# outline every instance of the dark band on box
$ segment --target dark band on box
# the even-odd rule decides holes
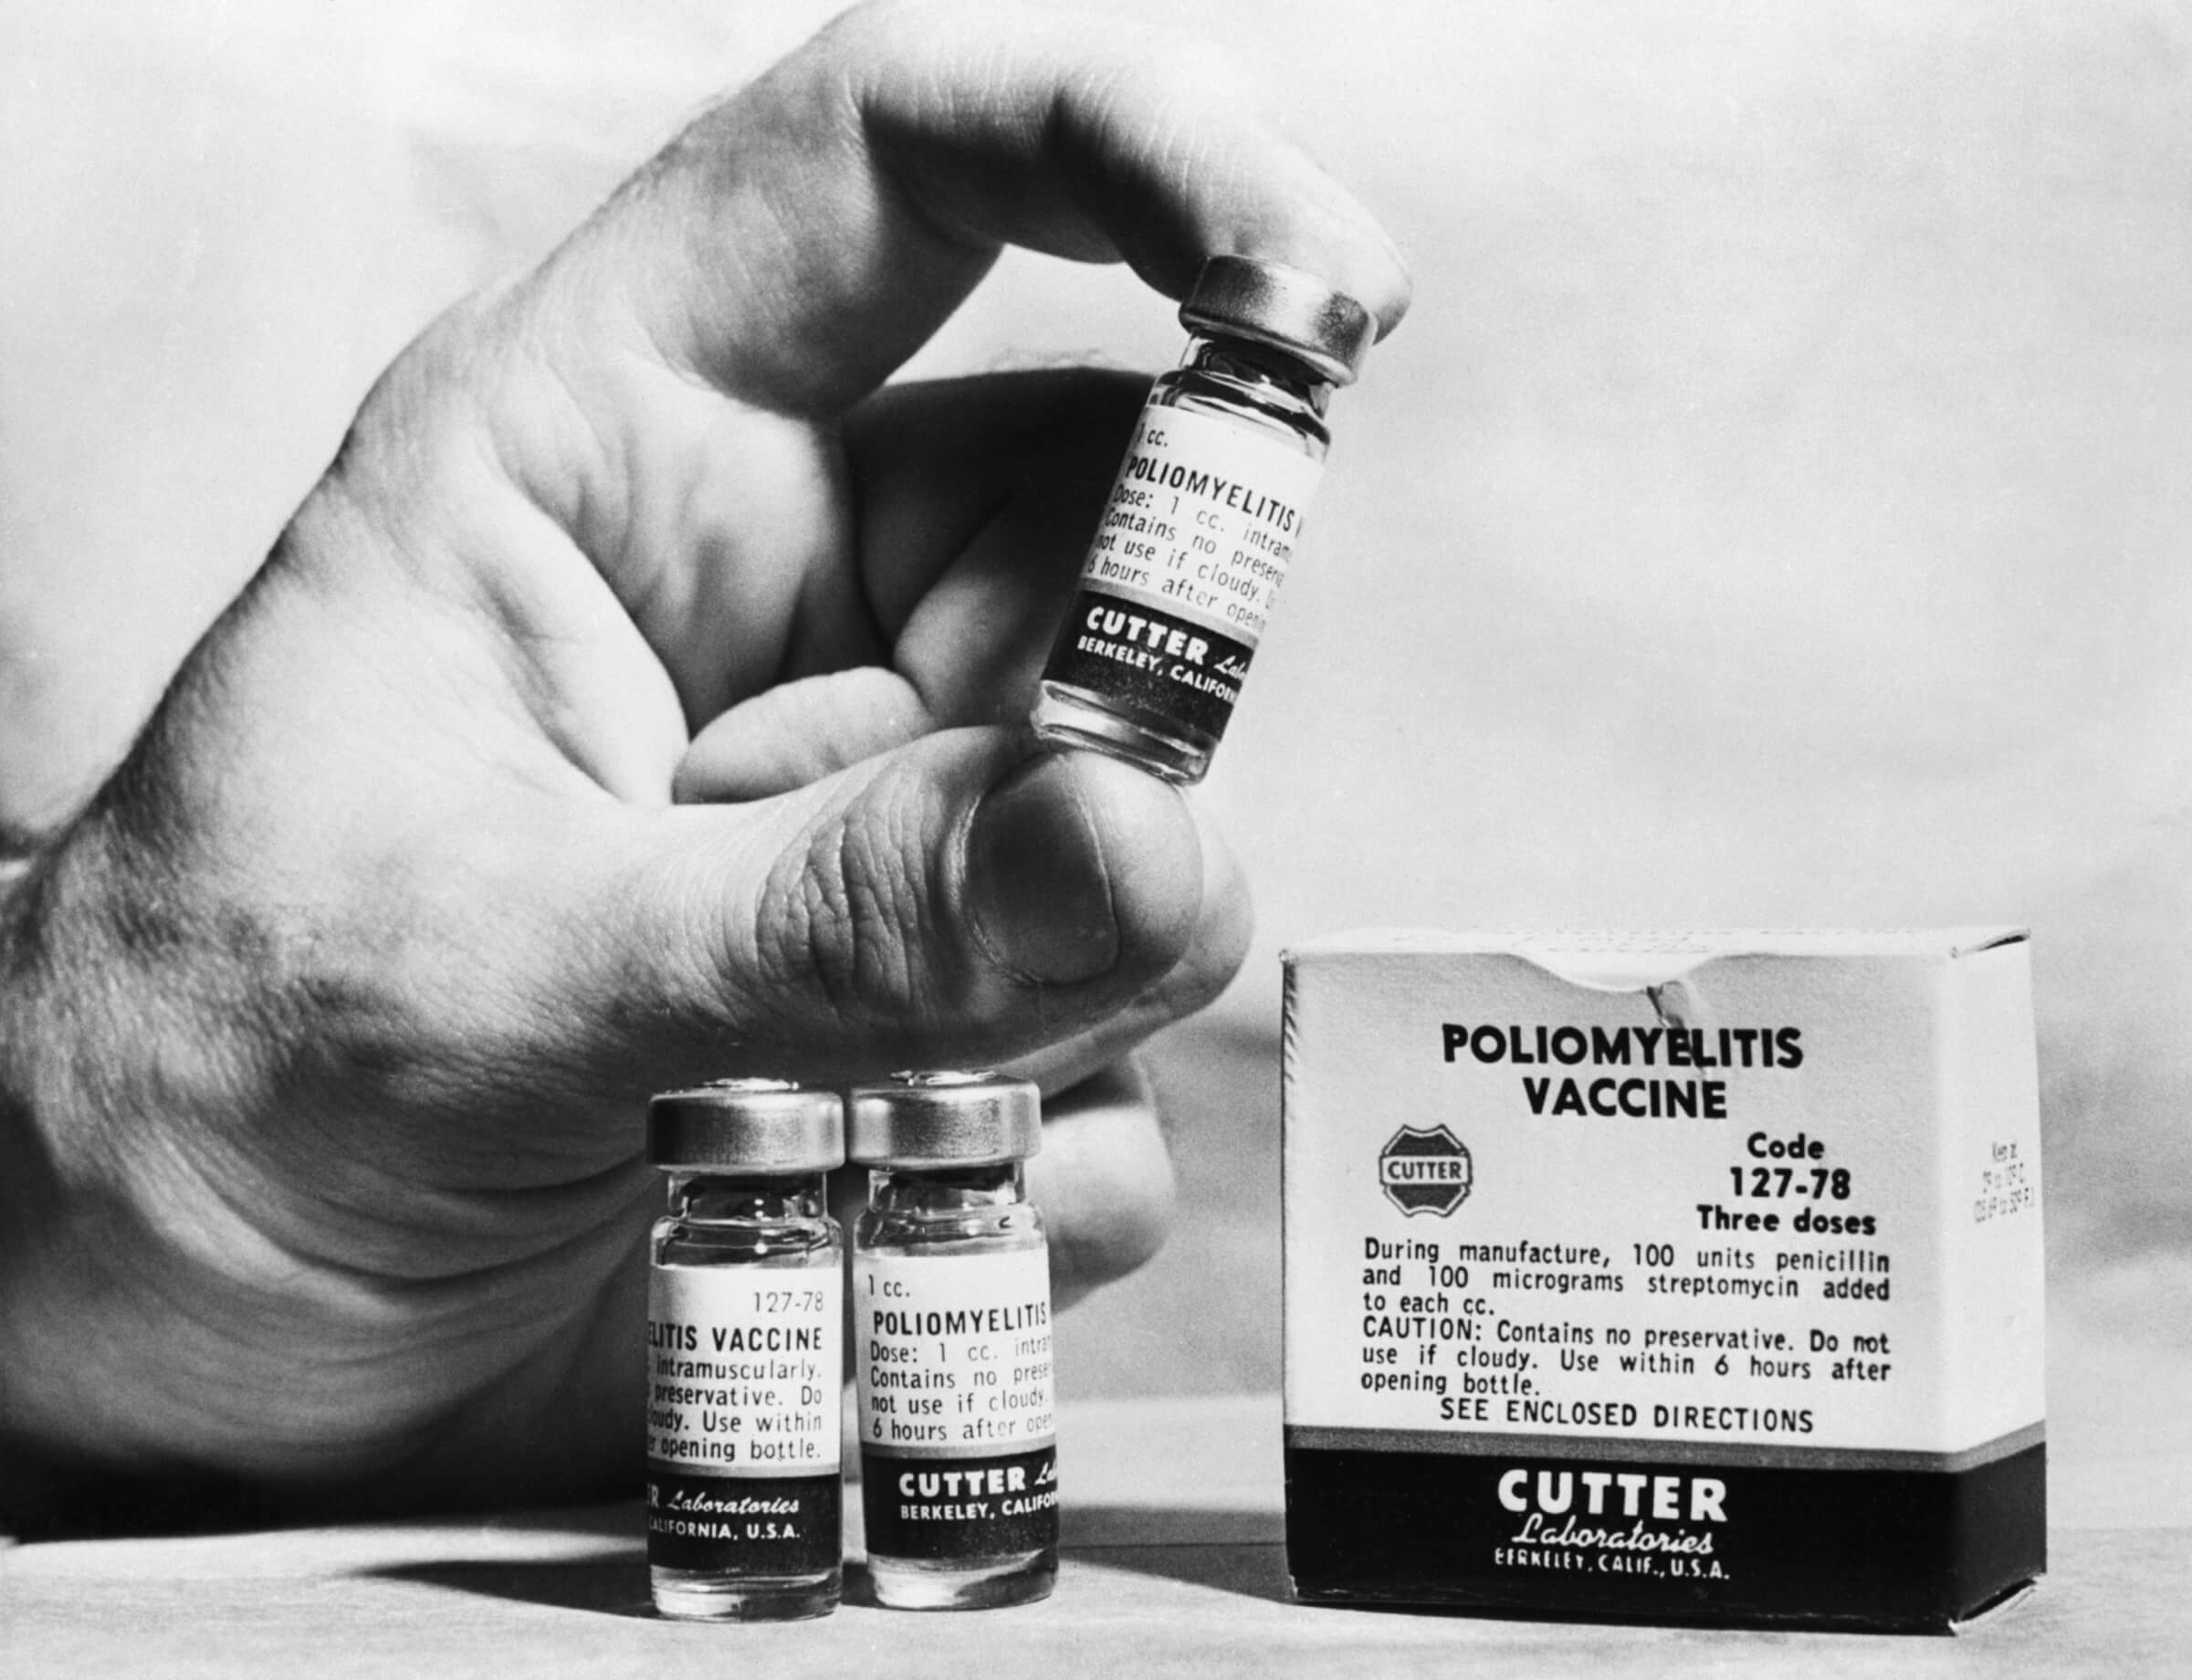
[[[1792,1622],[1944,1633],[2045,1571],[2045,1444],[2024,1435],[1956,1456],[1699,1449],[1689,1444],[1552,1441],[1549,1451],[1386,1450],[1304,1444],[1337,1432],[1290,1430],[1286,1450],[1288,1559],[1297,1592],[1305,1601],[1725,1624]]]

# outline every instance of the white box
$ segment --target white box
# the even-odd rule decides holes
[[[2043,1248],[2028,946],[2019,930],[1570,935],[1365,933],[1314,942],[1287,955],[1284,1081],[1285,1367],[1290,1563],[1303,1598],[1667,1619],[1943,1628],[2003,1598],[2044,1569]]]

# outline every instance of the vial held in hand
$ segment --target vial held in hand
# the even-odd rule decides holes
[[[855,1228],[853,1280],[865,1529],[871,1580],[877,1602],[897,1609],[973,1609],[1024,1602],[1048,1596],[1056,1575],[1058,1519],[1048,1252],[1040,1214],[1025,1197],[1023,1161],[1041,1147],[1039,1097],[1032,1083],[984,1074],[923,1073],[854,1089],[850,1097],[849,1155],[870,1169],[870,1204]]]
[[[838,1225],[827,1215],[823,1175],[844,1160],[842,1101],[834,1095],[774,1080],[730,1080],[656,1097],[649,1108],[646,1145],[649,1162],[670,1172],[671,1212],[651,1232],[647,1331],[647,1547],[654,1603],[666,1617],[736,1621],[783,1620],[824,1615],[839,1603],[841,1582],[841,1388],[843,1374],[843,1247]]]
[[[1104,751],[1178,784],[1201,781],[1224,730],[1296,545],[1330,439],[1323,418],[1331,390],[1353,380],[1376,329],[1367,310],[1312,276],[1282,265],[1228,256],[1209,259],[1180,316],[1193,336],[1180,365],[1155,381],[1087,557],[1079,586],[1043,676],[1032,723],[1048,743]]]

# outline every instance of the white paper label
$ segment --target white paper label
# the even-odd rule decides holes
[[[1152,406],[1144,411],[1085,566],[1083,584],[1213,629],[1253,650],[1259,642],[1300,534],[1304,515],[1321,476],[1323,464],[1261,428],[1178,408]]]
[[[1048,1254],[1041,1247],[980,1255],[855,1255],[855,1327],[858,1349],[858,1414],[862,1444],[911,1456],[1000,1455],[1049,1444],[1055,1437]]]
[[[655,1266],[649,1276],[647,1458],[652,1465],[687,1474],[755,1478],[810,1475],[835,1470],[841,1460],[839,1423],[843,1374],[843,1280],[838,1266]]]
[[[1519,956],[1301,958],[1292,982],[1285,1148],[1286,1387],[1289,1424],[1349,1430],[1618,1437],[1777,1448],[1956,1454],[2032,1425],[2042,1416],[2038,1129],[2022,947],[1955,961],[1898,956],[1714,961],[1648,992],[1573,985]]]

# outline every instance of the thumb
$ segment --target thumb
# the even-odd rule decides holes
[[[1206,870],[1203,842],[1187,803],[1174,789],[1106,758],[1033,751],[1024,738],[997,729],[942,731],[794,793],[749,804],[627,813],[627,842],[570,931],[582,960],[564,965],[565,978],[618,1001],[595,1015],[625,1038],[616,1060],[639,1061],[650,1083],[761,1072],[834,1083],[895,1068],[1003,1064],[1086,1030],[1131,1003],[1155,1024],[1201,1005],[1229,980],[1245,948],[1248,917],[1235,876]]]

